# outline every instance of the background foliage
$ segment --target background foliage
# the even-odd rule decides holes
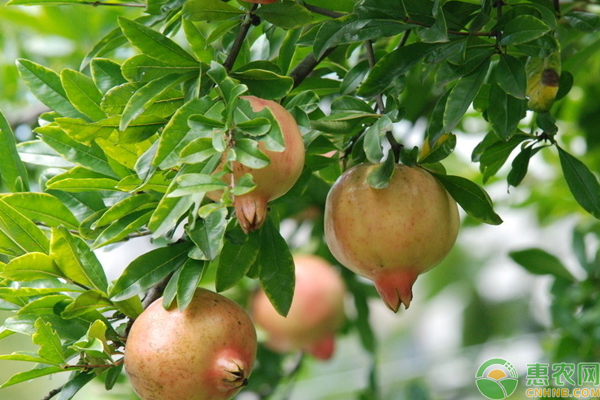
[[[3,258],[0,304],[6,313],[0,339],[20,352],[2,356],[2,363],[28,372],[6,377],[2,394],[29,385],[29,379],[61,372],[39,389],[24,389],[28,400],[41,398],[55,387],[63,387],[57,398],[134,398],[123,379],[118,354],[129,321],[143,309],[139,294],[154,297],[164,290],[166,299],[184,307],[197,283],[218,289],[243,304],[259,281],[284,313],[292,292],[275,290],[271,272],[288,281],[293,267],[287,262],[290,250],[317,253],[333,261],[322,239],[322,211],[328,188],[344,169],[362,161],[418,163],[438,172],[437,176],[465,210],[459,245],[442,265],[419,279],[411,309],[396,316],[382,311],[373,287],[343,269],[350,292],[349,316],[335,360],[324,365],[306,357],[276,355],[261,347],[259,362],[245,395],[266,398],[479,398],[470,379],[480,362],[493,356],[528,358],[523,362],[595,361],[598,355],[598,217],[600,213],[598,171],[599,7],[595,2],[351,0],[294,2],[288,0],[264,6],[232,1],[155,1],[108,6],[77,1],[59,2],[17,0],[0,9],[0,35],[4,56],[0,61],[1,157],[0,172],[5,193],[0,199],[0,242]],[[221,206],[204,199],[204,192],[223,186],[210,176],[224,151],[249,166],[264,162],[264,155],[256,150],[256,139],[277,147],[277,125],[268,114],[254,115],[238,97],[245,92],[282,102],[302,127],[307,149],[306,171],[288,194],[272,204],[269,222],[262,231],[245,236],[227,210],[231,200],[225,195]],[[234,125],[244,127],[245,139],[231,151],[223,140],[223,132]],[[555,85],[541,85],[545,68],[560,75],[556,104],[544,111]],[[245,251],[259,249],[232,272],[222,255]],[[384,187],[388,177],[383,168],[372,184]],[[456,371],[452,379],[440,378],[449,369]],[[528,83],[542,91],[534,96]]]

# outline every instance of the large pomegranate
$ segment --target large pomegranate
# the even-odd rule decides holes
[[[151,304],[135,321],[128,336],[125,351],[125,370],[136,393],[144,400],[229,400],[246,384],[254,364],[257,342],[254,326],[246,312],[234,302],[216,293],[198,288],[190,305],[182,312],[176,308],[165,310],[160,299]]]
[[[233,174],[236,181],[248,172],[253,176],[256,187],[252,192],[234,197],[234,203],[237,217],[242,228],[247,232],[259,229],[265,221],[268,202],[282,196],[296,183],[303,169],[305,157],[305,150],[301,133],[292,115],[283,107],[274,101],[261,99],[254,96],[242,96],[241,98],[249,101],[252,108],[256,113],[266,107],[270,110],[279,124],[283,135],[285,148],[284,152],[278,152],[266,150],[263,143],[259,143],[259,148],[270,158],[270,165],[260,169],[252,169],[237,162],[233,163]],[[206,195],[216,201],[220,196],[220,192],[212,192]],[[231,177],[230,173],[222,178],[227,184],[231,183]]]
[[[267,346],[276,351],[283,352],[301,350],[311,354],[319,359],[329,359],[333,354],[335,346],[335,334],[345,320],[344,305],[345,286],[339,274],[332,265],[322,258],[311,255],[296,255],[294,259],[296,280],[294,296],[290,309],[286,317],[281,316],[273,307],[264,292],[260,290],[254,295],[252,303],[252,316],[257,325],[263,328],[268,335]]]
[[[372,189],[367,182],[367,176],[377,166],[372,164],[360,164],[349,169],[334,183],[327,197],[325,215],[325,234],[327,243],[332,253],[340,263],[358,274],[373,280],[378,291],[387,306],[396,313],[402,303],[407,309],[412,299],[412,287],[418,275],[438,265],[452,248],[458,234],[459,220],[457,205],[440,183],[425,169],[396,164],[394,174],[388,187],[384,189]]]

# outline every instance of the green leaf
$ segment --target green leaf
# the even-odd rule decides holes
[[[237,161],[246,166],[255,169],[265,168],[270,162],[269,158],[259,149],[259,144],[255,140],[249,139],[239,139],[235,141],[235,146],[232,148],[235,150],[236,160]]]
[[[182,162],[192,164],[196,163],[200,163],[208,159],[218,152],[212,147],[212,138],[197,138],[191,142],[186,146],[182,150],[180,155]]]
[[[94,83],[101,93],[106,93],[109,89],[125,83],[128,81],[123,76],[121,69],[121,65],[109,59],[101,58],[94,58],[90,64],[90,69]]]
[[[566,14],[563,17],[571,26],[581,31],[586,32],[595,32],[600,30],[600,16],[594,13],[582,11],[571,11]]]
[[[223,241],[226,227],[228,222],[227,217],[227,209],[221,208],[211,213],[204,219],[200,219],[196,221],[196,226],[192,229],[188,228],[186,231],[190,238],[196,245],[199,251],[199,257],[194,257],[195,259],[212,260],[216,258],[220,253],[223,246]]]
[[[52,227],[63,225],[70,229],[78,229],[79,222],[70,210],[58,199],[54,196],[47,193],[37,193],[29,192],[27,193],[16,193],[1,197],[3,201],[28,218],[34,221],[40,222]]]
[[[67,278],[82,285],[98,290],[103,293],[106,293],[108,286],[107,279],[101,264],[88,245],[81,238],[74,236],[64,227],[52,228],[52,233],[50,247],[50,255]]]
[[[277,100],[286,96],[291,90],[294,84],[294,80],[289,77],[280,75],[270,71],[258,69],[252,69],[241,72],[234,72],[229,75],[248,87],[250,93],[263,99]]]
[[[15,281],[32,281],[41,279],[58,278],[64,278],[64,274],[58,267],[52,258],[45,253],[31,252],[13,259],[6,265],[0,274],[1,277]]]
[[[63,368],[56,366],[47,367],[37,368],[29,371],[18,373],[14,375],[6,382],[0,386],[0,389],[17,384],[22,382],[26,382],[36,378],[61,372],[65,372]]]
[[[39,139],[25,142],[22,142],[17,145],[17,149],[20,157],[24,163],[48,167],[63,168],[69,168],[75,165],[69,161],[64,159],[53,149],[44,142]]]
[[[252,174],[246,173],[240,178],[235,182],[235,186],[229,191],[235,196],[240,196],[248,193],[252,191],[256,188]]]
[[[203,275],[204,270],[206,267],[205,263],[194,259],[188,259],[181,268],[177,282],[177,298],[178,308],[181,312],[190,304]]]
[[[526,116],[527,105],[527,101],[516,98],[508,94],[498,85],[492,83],[489,95],[489,106],[487,110],[488,119],[495,134],[502,140],[508,140],[516,133],[519,122]]]
[[[84,70],[90,63],[95,57],[99,57],[106,54],[115,49],[127,43],[127,39],[124,36],[120,28],[115,28],[108,33],[98,42],[94,46],[85,56],[82,61],[80,66],[80,70]],[[141,20],[143,17],[137,20]]]
[[[551,29],[541,20],[529,15],[521,15],[511,20],[506,24],[500,44],[504,46],[509,45],[516,45],[526,43],[534,40],[546,34]]]
[[[63,386],[59,396],[56,400],[69,400],[73,398],[85,385],[93,380],[96,376],[96,374],[89,372],[79,372]]]
[[[61,312],[61,318],[70,319],[88,313],[89,311],[110,308],[114,308],[113,304],[108,299],[105,294],[94,290],[90,290],[81,294]]]
[[[29,191],[29,180],[27,171],[17,151],[16,138],[9,123],[3,113],[0,110],[0,160],[3,160],[0,164],[0,175],[4,184],[12,192],[25,191]]]
[[[142,53],[171,65],[194,66],[199,65],[193,56],[188,53],[175,42],[162,34],[137,22],[121,17],[119,17],[119,24],[124,34],[133,46],[137,48]]]
[[[9,246],[18,252],[10,255],[21,255],[30,252],[39,252],[48,254],[49,250],[49,241],[43,231],[30,220],[12,207],[2,199],[0,197],[0,231],[2,237],[8,239],[11,246]]]
[[[127,105],[134,94],[144,86],[144,82],[133,82],[118,86],[108,91],[104,97],[101,104],[104,111],[109,115],[122,115]],[[172,115],[184,103],[184,95],[180,90],[172,89],[157,98],[155,103],[148,106],[148,110],[144,111],[143,115],[166,118]]]
[[[119,127],[120,131],[124,131],[133,120],[139,116],[162,96],[168,92],[172,88],[183,81],[189,79],[191,75],[170,74],[149,82],[133,94],[133,95],[129,100],[124,110]]]
[[[194,173],[190,173],[179,176],[176,180],[178,185],[176,189],[168,194],[169,197],[176,197],[188,195],[203,195],[207,192],[218,190],[224,190],[228,185],[220,179],[212,175]]]
[[[241,17],[245,12],[225,2],[218,0],[189,0],[185,2],[182,12],[183,19],[188,19],[192,21],[222,21],[234,17]]]
[[[573,156],[557,145],[561,165],[564,176],[569,188],[575,199],[581,206],[585,210],[596,218],[600,219],[600,185],[597,179],[585,164]]]
[[[185,242],[152,250],[138,257],[129,264],[110,290],[109,296],[111,300],[116,301],[124,300],[137,295],[150,288],[159,282],[182,265],[188,259],[187,254],[189,252],[191,245]]]
[[[203,62],[208,63],[215,58],[214,51],[213,47],[207,46],[207,41],[205,36],[201,29],[198,28],[193,22],[188,19],[183,19],[182,24],[185,35],[188,42],[194,53],[199,60]]]
[[[152,208],[156,205],[155,198],[149,194],[145,193],[140,193],[124,198],[123,200],[119,201],[109,208],[102,216],[102,217],[93,224],[92,228],[101,227],[120,219],[131,213]]]
[[[46,361],[39,356],[35,352],[35,354],[27,352],[13,352],[12,354],[4,355],[0,355],[0,360],[17,361],[31,362],[38,363],[43,363]]]
[[[440,162],[451,154],[455,150],[457,140],[455,135],[449,134],[442,140],[438,140],[431,151],[422,159],[418,162],[424,164]]]
[[[102,94],[96,86],[91,78],[77,71],[69,69],[64,69],[60,75],[61,82],[64,89],[69,100],[76,109],[88,117],[93,121],[97,121],[106,117],[106,115],[99,105],[102,99]]]
[[[465,211],[468,215],[479,221],[493,225],[500,225],[503,221],[495,212],[491,200],[485,190],[475,183],[467,179],[458,176],[442,175],[436,173],[432,173],[445,188],[455,200]]]
[[[418,62],[424,57],[436,49],[438,45],[419,42],[401,47],[387,54],[377,62],[361,86],[358,91],[358,95],[367,97],[376,95],[382,92],[397,78],[407,72]]]
[[[295,2],[289,1],[281,1],[266,5],[264,5],[254,12],[257,15],[274,25],[284,29],[293,29],[301,27],[311,23],[313,18],[311,12],[306,8]]]
[[[40,346],[38,353],[42,358],[46,360],[45,364],[59,365],[65,362],[64,352],[61,343],[60,338],[56,332],[52,328],[51,324],[47,323],[41,318],[36,320],[35,325],[36,332],[33,334],[32,339],[33,343]]]
[[[70,102],[62,85],[59,75],[55,72],[34,62],[23,59],[17,59],[17,67],[22,79],[34,95],[43,103],[61,115],[67,117],[77,118],[84,117]]]
[[[218,268],[216,274],[216,288],[217,292],[222,292],[235,286],[248,272],[257,259],[259,253],[260,243],[259,233],[252,232],[243,236],[244,241],[241,243],[235,243],[229,240],[225,242],[219,259]]]
[[[525,177],[527,173],[530,159],[534,155],[539,151],[542,147],[533,148],[532,146],[525,146],[521,151],[513,160],[511,166],[512,167],[507,177],[507,183],[512,186],[517,187],[522,181]]]
[[[200,74],[200,64],[188,66],[174,65],[156,59],[144,54],[138,54],[126,60],[121,68],[123,75],[127,80],[135,82],[147,82],[173,74],[179,74],[179,75],[191,73]]]
[[[87,146],[69,137],[63,130],[56,126],[51,125],[47,125],[43,127],[36,128],[35,132],[41,135],[42,140],[52,148],[65,159],[73,163],[105,175],[109,177],[115,175],[104,154],[100,148],[94,144]]]
[[[260,246],[258,259],[259,267],[259,277],[261,285],[265,292],[271,303],[280,315],[286,316],[290,308],[293,298],[295,283],[295,267],[291,252],[288,245],[277,229],[274,225],[272,220],[269,217],[263,226],[260,233]]]
[[[189,129],[188,120],[193,114],[204,115],[210,110],[214,103],[211,99],[207,98],[190,100],[176,112],[164,129],[160,138],[156,155],[152,162],[153,165],[165,169],[171,168],[175,166],[180,162],[178,159],[179,152],[189,143],[195,138],[187,135]]]
[[[443,132],[451,132],[456,126],[467,110],[477,95],[487,74],[490,62],[490,58],[485,61],[472,72],[460,79],[451,90],[448,96],[446,106],[443,117]]]
[[[563,278],[571,281],[575,281],[575,279],[571,273],[565,268],[558,258],[539,248],[533,248],[529,249],[510,252],[509,255],[514,261],[530,272],[537,275],[544,275],[548,274]]]
[[[527,79],[524,64],[516,58],[506,54],[502,54],[495,71],[495,76],[496,82],[505,92],[514,97],[520,99],[525,99],[526,97]]]
[[[366,129],[364,136],[364,141],[363,146],[368,160],[372,163],[380,163],[384,155],[382,145],[382,141],[385,137],[387,132],[391,132],[393,128],[392,122],[388,117],[384,115],[376,121],[373,125]]]
[[[131,234],[140,231],[150,220],[153,210],[154,209],[138,211],[128,214],[113,222],[98,236],[92,245],[94,249],[124,240]],[[152,204],[156,206],[157,202]]]
[[[388,187],[394,173],[396,164],[394,158],[393,152],[389,149],[386,159],[381,163],[375,166],[369,173],[367,177],[367,183],[374,189],[383,189]]]

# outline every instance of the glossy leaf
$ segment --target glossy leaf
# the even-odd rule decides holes
[[[234,148],[236,156],[236,161],[237,161],[246,166],[255,169],[265,168],[270,162],[269,158],[259,149],[258,142],[250,139],[237,139]]]
[[[124,34],[133,46],[134,46],[141,52],[151,57],[172,65],[194,66],[198,64],[194,57],[188,53],[175,42],[171,39],[154,30],[143,25],[137,22],[120,17],[119,24]]]
[[[183,19],[188,19],[192,21],[220,21],[239,16],[241,17],[244,13],[243,11],[225,2],[218,0],[189,0],[185,2],[182,12]]]
[[[557,257],[539,248],[532,248],[525,250],[509,252],[510,257],[517,263],[530,272],[537,275],[544,275],[548,274],[563,278],[573,282],[575,279],[571,273],[567,270]]]
[[[61,82],[67,97],[76,109],[88,117],[93,121],[96,121],[105,118],[106,116],[100,105],[102,94],[96,86],[91,78],[77,71],[69,69],[64,69],[60,75]]]
[[[114,301],[121,301],[137,295],[150,288],[159,282],[182,265],[188,259],[187,254],[190,249],[190,243],[182,243],[169,246],[163,247],[150,251],[138,257],[130,263],[111,289],[109,295],[110,299]]]
[[[526,99],[525,94],[527,86],[527,79],[524,64],[516,58],[504,53],[500,58],[500,59],[495,71],[495,76],[496,82],[505,92],[514,97],[520,99]]]
[[[26,282],[42,279],[64,278],[64,274],[58,267],[52,258],[48,254],[37,252],[30,252],[11,260],[4,268],[0,274],[2,277],[10,280]]]
[[[292,29],[299,28],[312,22],[312,14],[304,7],[294,2],[286,1],[276,2],[271,4],[265,5],[256,10],[255,14],[274,25],[284,29]]]
[[[186,231],[190,238],[196,245],[199,251],[195,253],[195,259],[212,260],[216,258],[220,253],[223,246],[223,241],[226,227],[228,222],[227,217],[227,210],[223,208],[209,214],[205,219],[196,220],[196,226],[192,229],[188,227]]]
[[[82,285],[98,290],[103,293],[106,293],[108,286],[107,278],[100,262],[85,241],[78,237],[74,236],[64,227],[52,228],[52,233],[50,247],[50,255],[67,278]]]
[[[493,130],[499,138],[506,141],[510,139],[515,134],[519,123],[526,115],[527,105],[526,100],[521,100],[514,97],[507,93],[498,85],[492,83],[489,95],[489,106],[487,110],[488,119],[491,125]]]
[[[468,215],[479,221],[493,225],[498,225],[504,221],[495,213],[491,200],[485,190],[475,183],[467,179],[457,176],[443,175],[432,173],[446,189],[455,200],[465,211]]]
[[[391,180],[395,171],[395,163],[394,156],[391,150],[389,150],[386,159],[375,167],[367,176],[367,184],[374,189],[383,189],[389,186]]]
[[[90,290],[81,294],[61,312],[61,318],[70,319],[76,317],[94,310],[110,308],[114,308],[113,304],[108,299],[105,294],[94,290]]]
[[[280,315],[286,316],[290,308],[294,292],[295,282],[295,268],[293,259],[288,245],[274,225],[270,217],[263,226],[260,233],[260,246],[258,259],[259,267],[259,277],[261,285],[271,303]]]
[[[386,133],[392,131],[393,127],[392,121],[387,116],[383,116],[378,119],[376,123],[367,128],[364,134],[364,141],[363,146],[368,160],[372,163],[380,163],[382,160],[384,155],[382,145],[382,140],[385,140]]]
[[[564,176],[569,188],[575,199],[581,206],[585,210],[600,220],[600,185],[597,179],[585,164],[557,145],[562,169]]]
[[[43,231],[30,220],[12,207],[2,199],[0,197],[0,232],[3,240],[7,240],[11,248],[18,252],[12,255],[19,255],[31,252],[39,252],[48,254],[49,250],[49,241]]]
[[[113,87],[126,83],[127,81],[123,76],[121,69],[121,65],[109,59],[101,58],[94,58],[90,64],[90,68],[93,80],[96,86],[103,94]]]
[[[44,359],[46,364],[59,365],[65,362],[64,353],[61,344],[60,338],[49,323],[44,322],[40,317],[35,323],[36,332],[33,334],[32,339],[33,343],[39,346],[38,354]]]
[[[600,30],[600,17],[598,14],[589,12],[573,10],[564,15],[564,19],[572,26],[577,29],[584,32],[595,32]]]
[[[15,209],[26,217],[45,224],[49,226],[56,226],[63,225],[71,229],[76,229],[79,223],[73,214],[62,202],[52,195],[45,193],[16,193],[2,197],[3,201]]]
[[[68,117],[77,118],[84,117],[70,102],[62,85],[60,77],[57,73],[47,68],[28,60],[17,59],[17,67],[22,79],[28,87],[31,92],[43,103],[63,116]]]
[[[251,69],[240,72],[235,72],[231,74],[231,76],[247,86],[250,92],[254,95],[260,98],[274,100],[284,98],[290,91],[294,84],[293,79],[289,77],[280,75],[270,71],[257,69]]]
[[[17,151],[16,139],[12,129],[4,114],[0,110],[0,158],[3,162],[0,165],[0,175],[3,182],[11,192],[25,191],[29,191],[29,180],[27,171]]]
[[[39,377],[50,375],[55,373],[64,372],[62,368],[58,366],[52,366],[48,367],[37,368],[29,371],[14,374],[10,379],[0,386],[0,389],[17,384],[22,382],[26,382]]]
[[[105,229],[102,232],[96,239],[92,245],[94,249],[124,240],[126,240],[130,234],[134,234],[144,227],[149,221],[153,210],[144,210],[131,213],[113,222]]]
[[[203,275],[207,263],[192,259],[188,259],[182,266],[180,270],[179,277],[177,281],[177,300],[178,308],[181,312],[190,304]]]
[[[244,234],[242,243],[235,243],[231,241],[226,241],[223,247],[219,260],[216,276],[216,288],[217,292],[225,291],[235,286],[248,272],[257,259],[259,252],[259,233],[251,233],[245,236]]]
[[[502,45],[517,45],[532,41],[546,34],[551,29],[543,21],[530,15],[522,15],[510,20],[506,25],[500,43]]]

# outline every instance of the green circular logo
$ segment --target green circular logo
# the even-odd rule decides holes
[[[483,363],[478,370],[476,376],[476,384],[480,392],[486,397],[493,400],[498,400],[505,399],[512,395],[515,391],[518,383],[518,376],[515,368],[506,360],[498,358],[494,358]]]

